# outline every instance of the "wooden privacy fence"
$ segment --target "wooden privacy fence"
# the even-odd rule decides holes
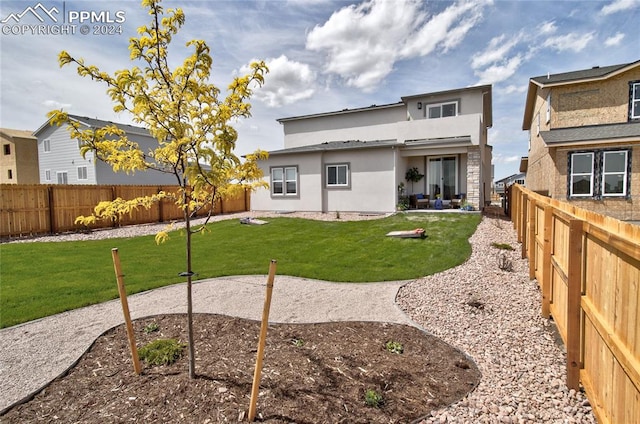
[[[547,318],[552,317],[565,344],[567,353],[567,386],[577,390],[582,383],[599,423],[640,423],[640,227],[582,209],[543,196],[516,185],[511,188],[510,208],[512,220],[522,246],[522,256],[529,259],[530,278],[537,278],[542,294],[542,315]]]
[[[133,186],[123,185],[119,186],[91,185],[16,185],[2,184],[0,188],[0,237],[12,237],[28,235],[58,233],[82,230],[82,226],[74,223],[77,216],[91,214],[95,206],[101,201],[110,201],[118,198],[129,199],[156,194],[161,191],[172,192],[177,190],[179,186]],[[184,218],[182,211],[173,200],[165,199],[155,204],[149,209],[140,207],[130,215],[125,215],[116,222],[97,222],[94,228],[99,228],[176,220]],[[241,193],[236,198],[217,201],[214,208],[214,214],[246,211],[250,210],[250,193],[246,191]],[[205,216],[210,209],[203,209],[198,213]]]

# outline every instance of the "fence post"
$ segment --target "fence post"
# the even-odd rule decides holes
[[[581,358],[581,337],[582,339],[581,322],[582,271],[583,255],[583,221],[578,219],[570,219],[569,224],[568,280],[567,307],[567,388],[577,390],[579,389],[580,371],[582,367]]]
[[[528,211],[528,241],[527,245],[528,249],[529,265],[529,276],[530,280],[535,278],[536,261],[537,251],[537,245],[536,232],[537,222],[536,203],[535,199],[530,199]]]
[[[541,313],[544,318],[548,319],[550,315],[551,287],[551,260],[553,241],[553,207],[547,204],[544,208],[544,239],[542,265],[542,281],[540,282],[542,293],[542,309]]]
[[[49,185],[48,187],[47,185],[48,202],[49,222],[49,231],[51,234],[55,234],[55,218],[54,203],[54,199],[53,186]]]
[[[521,204],[519,208],[520,217],[519,220],[520,222],[518,230],[518,234],[519,240],[518,240],[521,244],[522,249],[521,254],[522,259],[524,259],[528,256],[526,254],[528,246],[526,227],[529,220],[528,213],[528,195],[523,193],[521,197]]]

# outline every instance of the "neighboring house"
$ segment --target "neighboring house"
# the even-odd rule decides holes
[[[640,61],[630,63],[530,78],[523,120],[523,130],[529,130],[530,144],[527,160],[521,163],[526,169],[526,179],[528,188],[556,199],[566,200],[576,206],[624,220],[640,220]]]
[[[495,192],[500,196],[504,196],[506,189],[510,186],[516,183],[525,186],[525,179],[526,173],[517,173],[519,174],[514,174],[504,178],[495,182]]]
[[[492,91],[490,85],[481,86],[403,97],[399,103],[279,119],[284,128],[284,149],[270,152],[269,159],[260,163],[269,187],[253,193],[251,203],[253,210],[300,211],[315,211],[390,212],[396,210],[400,195],[422,194],[433,201],[437,195],[448,201],[463,197],[478,210],[490,199],[492,149],[487,144],[487,129],[492,126]],[[414,167],[425,177],[416,182],[405,181],[406,172]]]
[[[71,139],[66,125],[51,125],[49,120],[33,133],[37,138],[40,173],[40,184],[72,184],[107,185],[176,185],[175,176],[155,171],[136,171],[135,173],[115,172],[109,164],[95,159],[93,152],[88,152],[84,158],[80,153],[79,141]],[[157,145],[156,140],[150,136],[147,130],[143,128],[69,114],[69,118],[82,124],[82,128],[99,128],[109,125],[115,125],[126,132],[128,139],[138,143],[144,152],[148,152]]]
[[[0,154],[0,184],[39,184],[38,158],[37,139],[33,136],[31,131],[9,129],[5,128],[0,128],[0,135],[2,147],[2,151]]]

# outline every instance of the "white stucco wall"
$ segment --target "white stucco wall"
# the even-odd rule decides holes
[[[358,149],[342,151],[306,153],[281,157],[275,155],[260,164],[265,176],[265,181],[270,182],[270,171],[271,167],[290,166],[298,166],[298,196],[272,196],[270,189],[260,189],[252,194],[251,209],[257,211],[285,211],[362,212],[390,212],[396,209],[396,175],[395,152],[391,147],[376,149]],[[349,164],[350,187],[328,188],[325,183],[325,165],[330,164]]]

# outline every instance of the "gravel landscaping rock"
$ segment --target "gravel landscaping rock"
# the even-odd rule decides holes
[[[482,374],[479,386],[462,400],[446,408],[434,412],[424,423],[596,423],[590,404],[583,393],[566,389],[565,353],[554,332],[553,324],[540,316],[540,292],[536,281],[529,281],[527,261],[520,258],[520,250],[512,223],[498,217],[485,216],[470,241],[474,251],[468,261],[458,267],[402,285],[402,281],[380,287],[398,289],[394,307],[388,309],[391,322],[403,322],[396,305],[417,325],[467,354],[474,360]],[[341,320],[340,310],[327,304],[330,297],[345,298],[345,293],[365,286],[343,284],[329,285],[318,281],[324,304],[304,304],[298,316],[285,308],[286,316],[281,322],[307,322],[308,315],[325,316],[325,312],[316,313],[311,308],[328,307],[333,314],[329,320]],[[82,233],[17,240],[12,242],[80,240],[132,236],[157,233],[166,224],[151,224]],[[307,213],[288,214],[247,212],[213,217],[214,220],[283,216],[336,221],[336,213],[317,214]],[[358,318],[352,315],[361,310],[369,313],[382,310],[381,306],[367,307],[375,296],[364,296],[360,293],[359,301],[349,300],[349,319]],[[29,323],[0,331],[0,340],[8,341],[19,334],[22,344],[29,335]],[[50,363],[35,357],[22,359],[33,365],[24,373],[37,374],[47,371],[38,369]],[[340,220],[377,219],[383,216],[340,213]],[[2,352],[0,356],[0,369],[4,379],[10,363]],[[491,243],[507,243],[516,249],[512,251],[496,249]],[[20,379],[2,388],[20,392]],[[228,299],[224,313],[234,310]],[[505,264],[512,264],[512,271],[506,271]],[[239,296],[238,301],[246,303],[247,297]],[[110,313],[111,321],[121,321]],[[310,301],[318,298],[307,293]],[[24,354],[35,353],[24,348]],[[168,312],[166,308],[155,313]],[[290,289],[292,295],[300,294]],[[41,325],[49,321],[40,320]]]

